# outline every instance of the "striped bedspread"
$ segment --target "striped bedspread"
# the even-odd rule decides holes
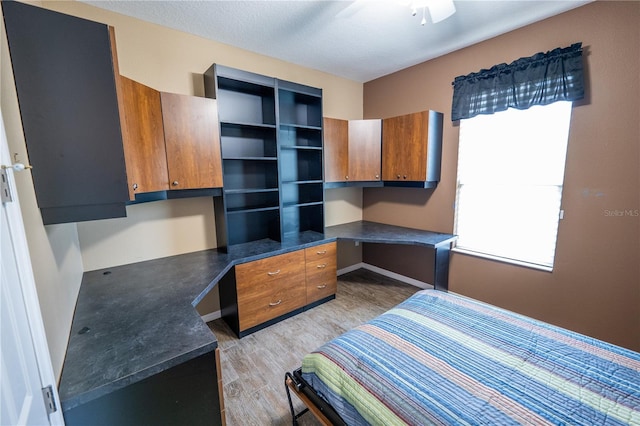
[[[433,290],[423,290],[379,317],[329,342],[305,357],[302,366],[303,377],[325,399],[329,402],[349,425],[371,424],[380,425],[413,424],[476,425],[543,424],[566,425],[640,425],[640,354],[588,337],[460,296]]]

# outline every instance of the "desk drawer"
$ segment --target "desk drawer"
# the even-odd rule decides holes
[[[316,261],[327,260],[325,259],[331,260],[335,263],[337,247],[336,242],[333,242],[311,247],[305,249],[305,257],[307,263]]]
[[[306,267],[306,303],[309,304],[329,296],[335,294],[337,289],[337,272],[336,249],[336,242],[305,249]]]
[[[238,304],[239,329],[242,331],[255,326],[304,306],[306,298],[304,250],[293,252],[243,264],[236,266],[236,280]]]
[[[337,290],[337,280],[335,266],[332,270],[327,270],[320,272],[315,272],[311,275],[307,275],[306,292],[306,303],[309,304],[329,296],[335,294]]]

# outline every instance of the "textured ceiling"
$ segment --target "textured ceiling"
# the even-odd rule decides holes
[[[495,1],[477,0],[455,0],[456,13],[449,18],[436,24],[431,23],[427,12],[427,25],[421,26],[422,13],[412,17],[407,0],[312,1],[277,1],[273,0],[251,1],[202,1],[180,0],[167,1],[145,0],[83,0],[85,3],[248,50],[360,82],[365,82],[487,39],[588,3],[589,0],[538,1],[508,0]]]

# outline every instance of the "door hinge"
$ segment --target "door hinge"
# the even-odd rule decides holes
[[[13,200],[8,179],[8,176],[5,168],[0,168],[0,198],[3,204],[4,203],[12,202]]]
[[[53,390],[52,385],[42,388],[42,392],[46,410],[49,417],[53,413],[57,411],[57,407]]]

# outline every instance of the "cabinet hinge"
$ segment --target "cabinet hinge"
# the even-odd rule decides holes
[[[4,203],[12,202],[13,200],[8,179],[8,176],[5,168],[0,168],[0,198],[3,204]]]
[[[42,392],[46,410],[49,417],[53,413],[57,411],[57,407],[53,390],[52,385],[42,388]]]

